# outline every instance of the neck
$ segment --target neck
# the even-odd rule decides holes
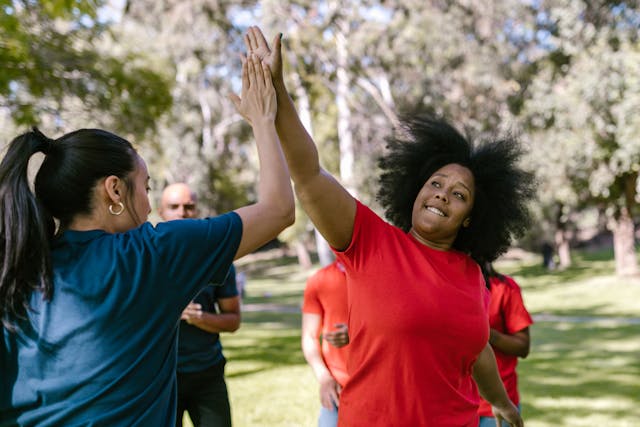
[[[66,228],[66,230],[79,231],[102,230],[112,233],[113,232],[108,225],[91,215],[80,215],[73,218],[73,219]]]
[[[451,249],[453,242],[451,241],[437,241],[426,239],[418,233],[415,229],[411,228],[409,232],[417,241],[433,249],[444,251],[447,251]]]

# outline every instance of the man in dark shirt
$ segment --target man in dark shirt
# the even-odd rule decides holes
[[[224,377],[224,369],[226,362],[219,339],[219,332],[234,332],[240,327],[240,302],[235,281],[235,270],[232,266],[224,282],[207,287],[197,295],[182,313],[178,338],[178,360],[177,369],[178,401],[176,425],[182,426],[183,412],[187,411],[195,427],[210,427],[231,426],[231,416],[226,383]],[[166,221],[178,219],[196,218],[198,214],[196,195],[185,183],[171,184],[163,192],[159,209],[160,216]]]

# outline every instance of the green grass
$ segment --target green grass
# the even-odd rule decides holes
[[[611,251],[574,254],[574,266],[564,271],[545,271],[536,256],[521,260],[501,260],[496,264],[499,270],[514,277],[522,287],[525,304],[537,320],[531,329],[532,345],[530,356],[519,363],[520,385],[523,413],[527,427],[640,426],[640,407],[637,403],[640,393],[640,323],[635,323],[640,317],[640,279],[620,279],[615,277]],[[248,273],[247,293],[244,303],[248,308],[264,303],[289,310],[283,313],[244,312],[242,326],[237,333],[223,335],[222,339],[228,361],[227,378],[235,427],[270,426],[315,426],[319,408],[317,384],[300,351],[300,307],[305,280],[311,272],[300,270],[291,258],[277,257],[238,265]]]

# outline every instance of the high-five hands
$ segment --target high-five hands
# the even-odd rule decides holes
[[[248,58],[242,57],[242,87],[241,98],[232,93],[229,97],[234,104],[237,110],[252,126],[259,121],[264,120],[274,121],[276,116],[277,106],[276,96],[271,77],[271,73],[268,65],[255,54],[250,54]]]
[[[281,81],[283,78],[281,51],[281,33],[274,37],[272,44],[273,49],[270,48],[260,28],[256,26],[250,26],[244,37],[245,45],[249,54],[254,54],[269,66],[274,81]]]

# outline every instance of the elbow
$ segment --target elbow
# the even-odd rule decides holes
[[[240,321],[238,318],[238,321],[231,324],[227,332],[232,333],[236,332],[240,327]]]
[[[295,205],[292,203],[290,208],[288,209],[283,217],[284,228],[286,228],[294,224],[295,220]]]
[[[278,215],[280,227],[280,231],[285,229],[294,224],[295,220],[295,205],[292,199],[291,203],[284,207],[280,207],[280,211]]]
[[[518,356],[523,359],[525,359],[528,357],[530,350],[529,346],[528,346],[522,350]]]

